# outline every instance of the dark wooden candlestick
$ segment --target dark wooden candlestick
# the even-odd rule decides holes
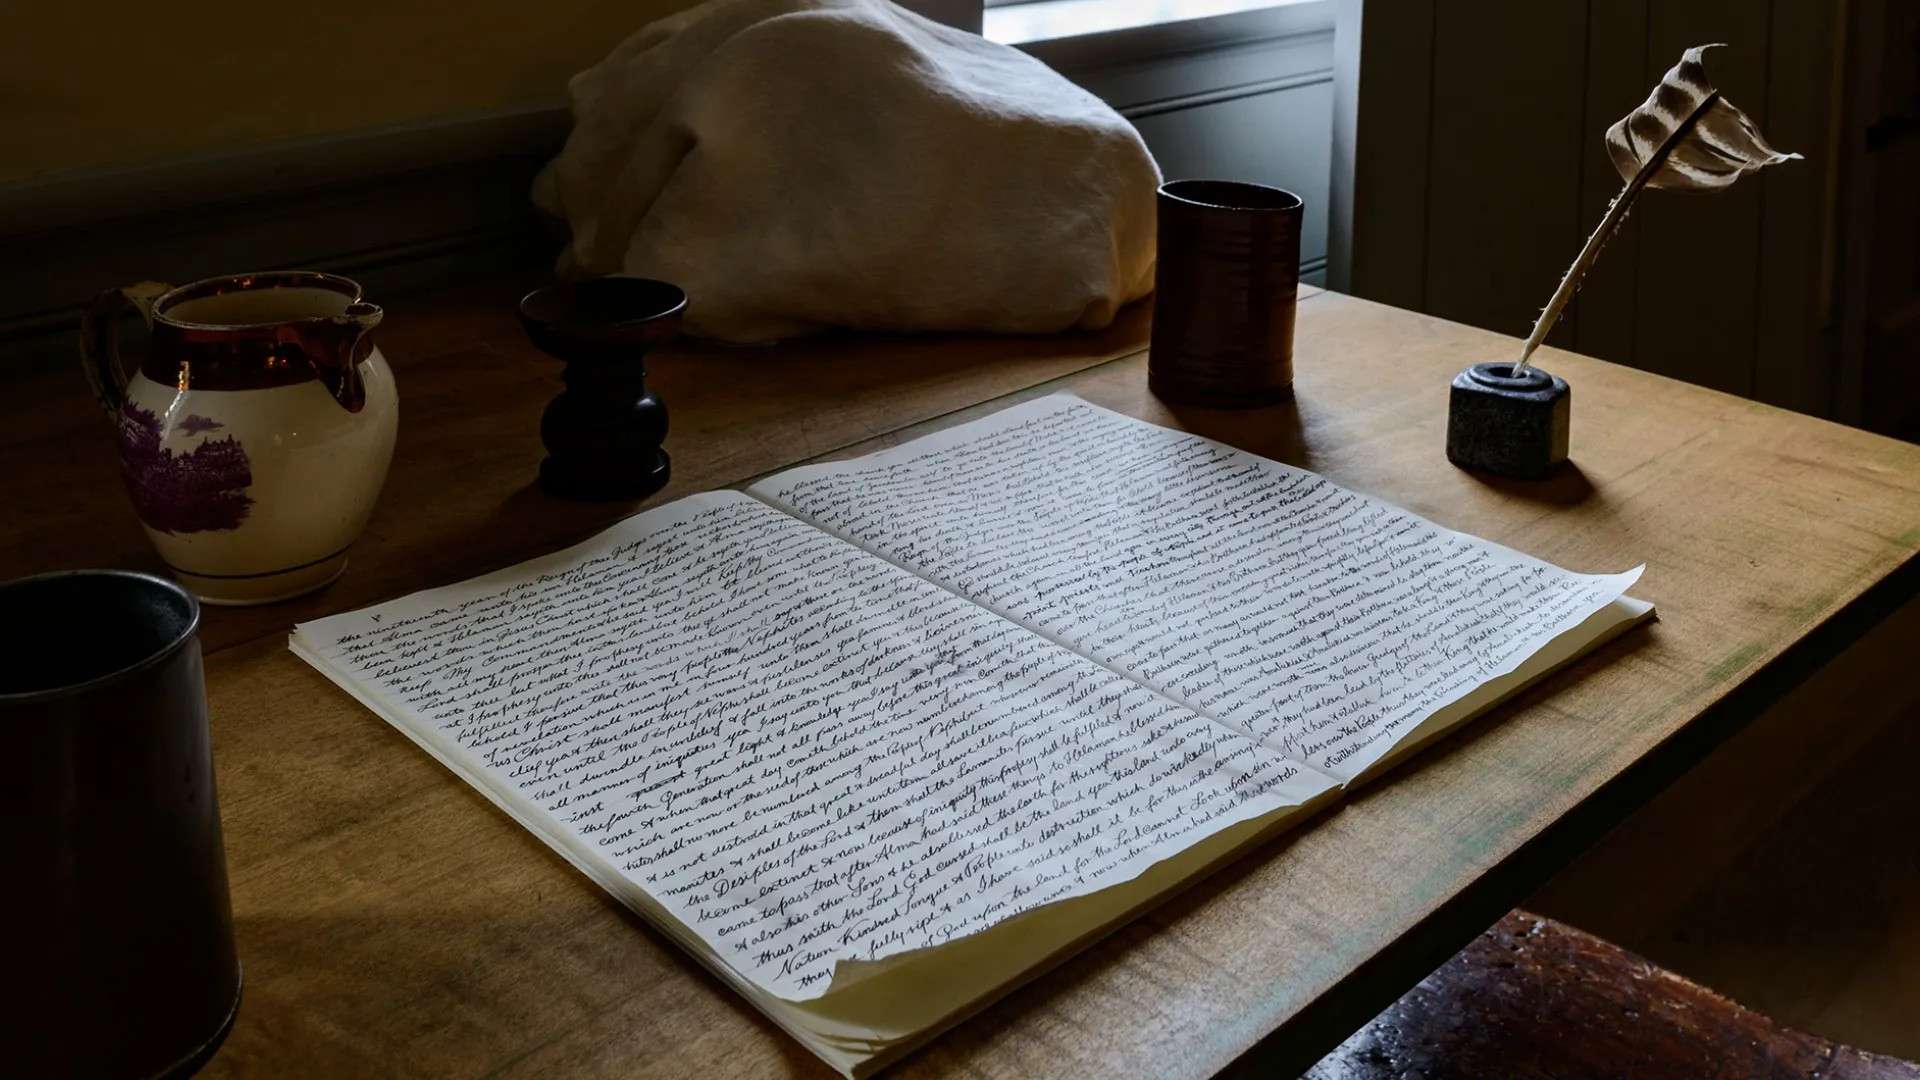
[[[556,497],[582,501],[643,499],[666,485],[670,471],[669,457],[662,447],[667,430],[667,408],[646,387],[645,353],[675,336],[687,303],[685,292],[670,283],[640,278],[607,278],[551,285],[526,295],[518,307],[522,324],[536,347],[567,364],[561,377],[567,388],[549,404],[542,418],[541,436],[548,453],[540,468],[541,488]]]

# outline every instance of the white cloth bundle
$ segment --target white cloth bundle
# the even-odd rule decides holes
[[[1152,291],[1156,166],[1134,129],[1106,105],[1024,53],[927,20],[883,0],[712,0],[642,29],[569,84],[576,125],[562,152],[535,181],[534,201],[573,227],[559,270],[568,276],[632,275],[674,281],[691,296],[685,328],[699,336],[744,343],[778,340],[836,325],[866,330],[1037,333],[1106,326],[1119,307]]]

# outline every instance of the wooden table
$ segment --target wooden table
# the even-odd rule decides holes
[[[1167,407],[1145,393],[1142,309],[1100,334],[1041,339],[822,339],[769,350],[678,349],[657,359],[655,384],[673,412],[674,483],[660,500],[732,483],[815,456],[871,445],[1002,397],[1067,388],[1100,404],[1312,469],[1442,522],[1584,572],[1649,567],[1636,593],[1660,606],[1661,622],[1623,638],[1017,992],[902,1063],[892,1075],[1172,1077],[1298,1070],[1428,972],[1617,821],[1920,588],[1920,448],[1551,349],[1541,362],[1575,386],[1574,471],[1539,486],[1488,480],[1452,468],[1442,454],[1448,379],[1467,364],[1511,357],[1515,340],[1330,293],[1301,301],[1295,402],[1250,413]],[[526,345],[509,313],[519,281],[394,302],[381,338],[402,386],[402,429],[390,482],[343,581],[315,597],[263,609],[206,612],[208,685],[246,997],[238,1024],[206,1076],[826,1076],[818,1062],[501,813],[285,649],[292,622],[467,577],[561,545],[634,509],[555,503],[533,489],[538,418],[558,369]],[[73,371],[9,386],[0,427],[0,577],[85,565],[157,567],[121,489],[107,431]]]

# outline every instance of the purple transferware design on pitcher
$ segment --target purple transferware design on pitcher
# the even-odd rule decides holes
[[[239,529],[254,501],[245,492],[252,482],[246,451],[232,436],[207,440],[180,454],[161,447],[162,425],[153,412],[128,403],[118,419],[122,471],[137,512],[148,528],[170,534]],[[196,434],[225,426],[198,416],[188,416],[177,427],[182,434]]]

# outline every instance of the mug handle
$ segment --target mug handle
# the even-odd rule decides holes
[[[118,334],[121,318],[129,308],[137,310],[150,328],[153,322],[152,308],[156,299],[173,288],[170,284],[149,281],[100,293],[83,313],[79,333],[79,348],[82,367],[96,399],[111,418],[117,418],[128,382],[119,352]]]

